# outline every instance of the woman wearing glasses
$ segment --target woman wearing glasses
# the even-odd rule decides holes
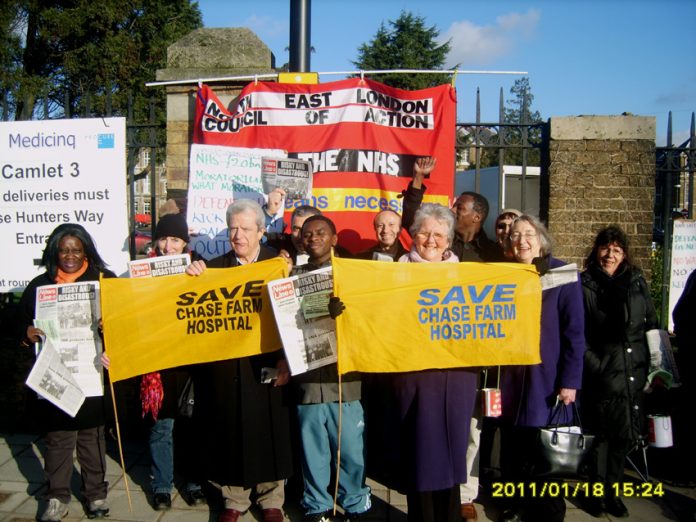
[[[394,489],[407,492],[408,521],[431,522],[461,522],[460,509],[459,484],[466,482],[466,453],[477,385],[477,371],[473,369],[438,369],[390,374],[388,378],[388,399],[393,401],[393,407],[385,412],[381,447],[370,451],[381,451],[384,461],[386,478]],[[436,263],[458,263],[459,259],[450,249],[454,234],[455,217],[450,210],[442,205],[427,203],[419,207],[410,230],[413,242],[410,252],[399,258],[399,262],[431,264]]]
[[[567,406],[574,402],[582,381],[583,354],[585,350],[584,329],[584,317],[581,288],[578,281],[544,290],[542,294],[540,345],[541,363],[536,365],[503,367],[501,382],[503,427],[501,445],[503,480],[507,482],[530,482],[534,479],[528,475],[530,450],[534,445],[537,428],[548,424],[550,414],[558,399]],[[551,256],[552,240],[544,225],[535,217],[523,214],[513,222],[507,248],[517,262],[536,265],[541,272],[549,268],[564,266],[564,262]],[[510,498],[510,505],[500,519],[504,521],[541,520],[548,522],[564,520],[565,515],[565,503],[563,498]]]
[[[615,485],[622,482],[625,456],[644,435],[643,389],[646,383],[650,360],[645,334],[647,330],[657,328],[657,318],[647,284],[641,272],[631,261],[627,236],[619,226],[611,225],[599,231],[595,239],[593,248],[586,260],[582,280],[585,310],[585,333],[587,344],[585,356],[583,395],[583,416],[589,429],[599,437],[590,462],[591,481],[604,483],[604,497],[594,497],[587,502],[586,510],[597,517],[606,512],[616,517],[628,517],[628,511],[620,498],[615,495]]]

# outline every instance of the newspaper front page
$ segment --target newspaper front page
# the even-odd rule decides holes
[[[99,282],[93,281],[37,287],[37,294],[34,325],[45,332],[47,339],[45,344],[52,344],[62,363],[69,371],[86,397],[103,396],[102,368],[100,359],[103,349],[102,341],[98,331],[98,321],[101,316],[100,303]]]
[[[85,395],[75,379],[70,369],[64,364],[58,352],[48,338],[43,342],[43,346],[26,381],[27,386],[41,396],[71,416],[75,416],[84,402]]]
[[[184,273],[187,267],[190,263],[190,258],[189,254],[181,254],[177,255],[163,256],[141,259],[128,262],[129,274],[129,278],[152,277],[159,277],[169,275]]]
[[[276,321],[292,376],[296,375],[337,361],[335,323],[328,315],[328,302],[333,289],[332,270],[330,266],[315,271],[269,282],[268,287]]]
[[[308,161],[290,158],[283,159],[268,157],[263,157],[261,177],[264,192],[267,194],[276,188],[281,188],[285,191],[287,200],[306,199],[311,196],[312,182],[312,172],[311,163]]]

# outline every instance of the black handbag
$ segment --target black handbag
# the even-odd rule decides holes
[[[178,400],[178,412],[181,417],[190,418],[193,416],[194,400],[194,387],[193,380],[190,376],[186,382]]]
[[[578,410],[576,404],[572,402],[573,416],[572,421],[569,425],[566,419],[561,419],[565,410],[563,403],[557,401],[551,413],[547,426],[538,428],[535,451],[530,470],[532,477],[547,479],[577,478],[580,474],[582,463],[592,449],[595,437],[583,431]]]

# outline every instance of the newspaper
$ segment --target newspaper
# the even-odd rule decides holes
[[[287,200],[306,199],[311,196],[312,182],[312,169],[310,161],[288,158],[284,159],[269,157],[263,157],[262,162],[261,179],[264,193],[269,194],[274,188],[281,188],[285,191]]]
[[[189,254],[181,254],[177,255],[163,256],[141,259],[128,262],[129,274],[130,278],[151,277],[156,277],[184,273],[187,267],[191,263]]]
[[[559,286],[567,284],[578,282],[578,271],[576,263],[572,263],[563,266],[551,269],[543,275],[540,279],[542,291]]]
[[[102,366],[99,360],[103,350],[102,341],[98,331],[98,323],[100,316],[99,281],[42,286],[37,288],[36,310],[34,324],[47,334],[46,344],[52,344],[63,364],[69,369],[78,385],[86,397],[103,396]]]
[[[650,385],[656,377],[660,379],[667,388],[675,387],[680,387],[682,383],[674,357],[668,332],[661,329],[653,329],[646,332],[646,340],[650,355],[650,361],[647,385]]]
[[[27,386],[39,395],[74,418],[85,400],[85,395],[73,376],[71,371],[63,362],[60,355],[51,341],[48,339],[43,342],[43,347],[40,351],[33,367],[26,380]]]
[[[296,375],[337,361],[335,323],[328,315],[328,302],[333,289],[332,270],[330,266],[315,271],[269,282],[268,287],[275,318],[292,376]]]

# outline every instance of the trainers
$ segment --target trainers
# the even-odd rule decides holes
[[[43,513],[39,519],[42,522],[59,522],[63,517],[67,516],[69,511],[68,504],[62,502],[56,498],[49,498],[48,505]]]
[[[303,519],[303,522],[334,522],[334,519],[331,514],[331,511],[324,511],[326,512],[306,514]]]
[[[100,499],[98,500],[89,501],[87,508],[87,516],[89,519],[102,518],[109,516],[109,508],[108,503],[106,499]]]

